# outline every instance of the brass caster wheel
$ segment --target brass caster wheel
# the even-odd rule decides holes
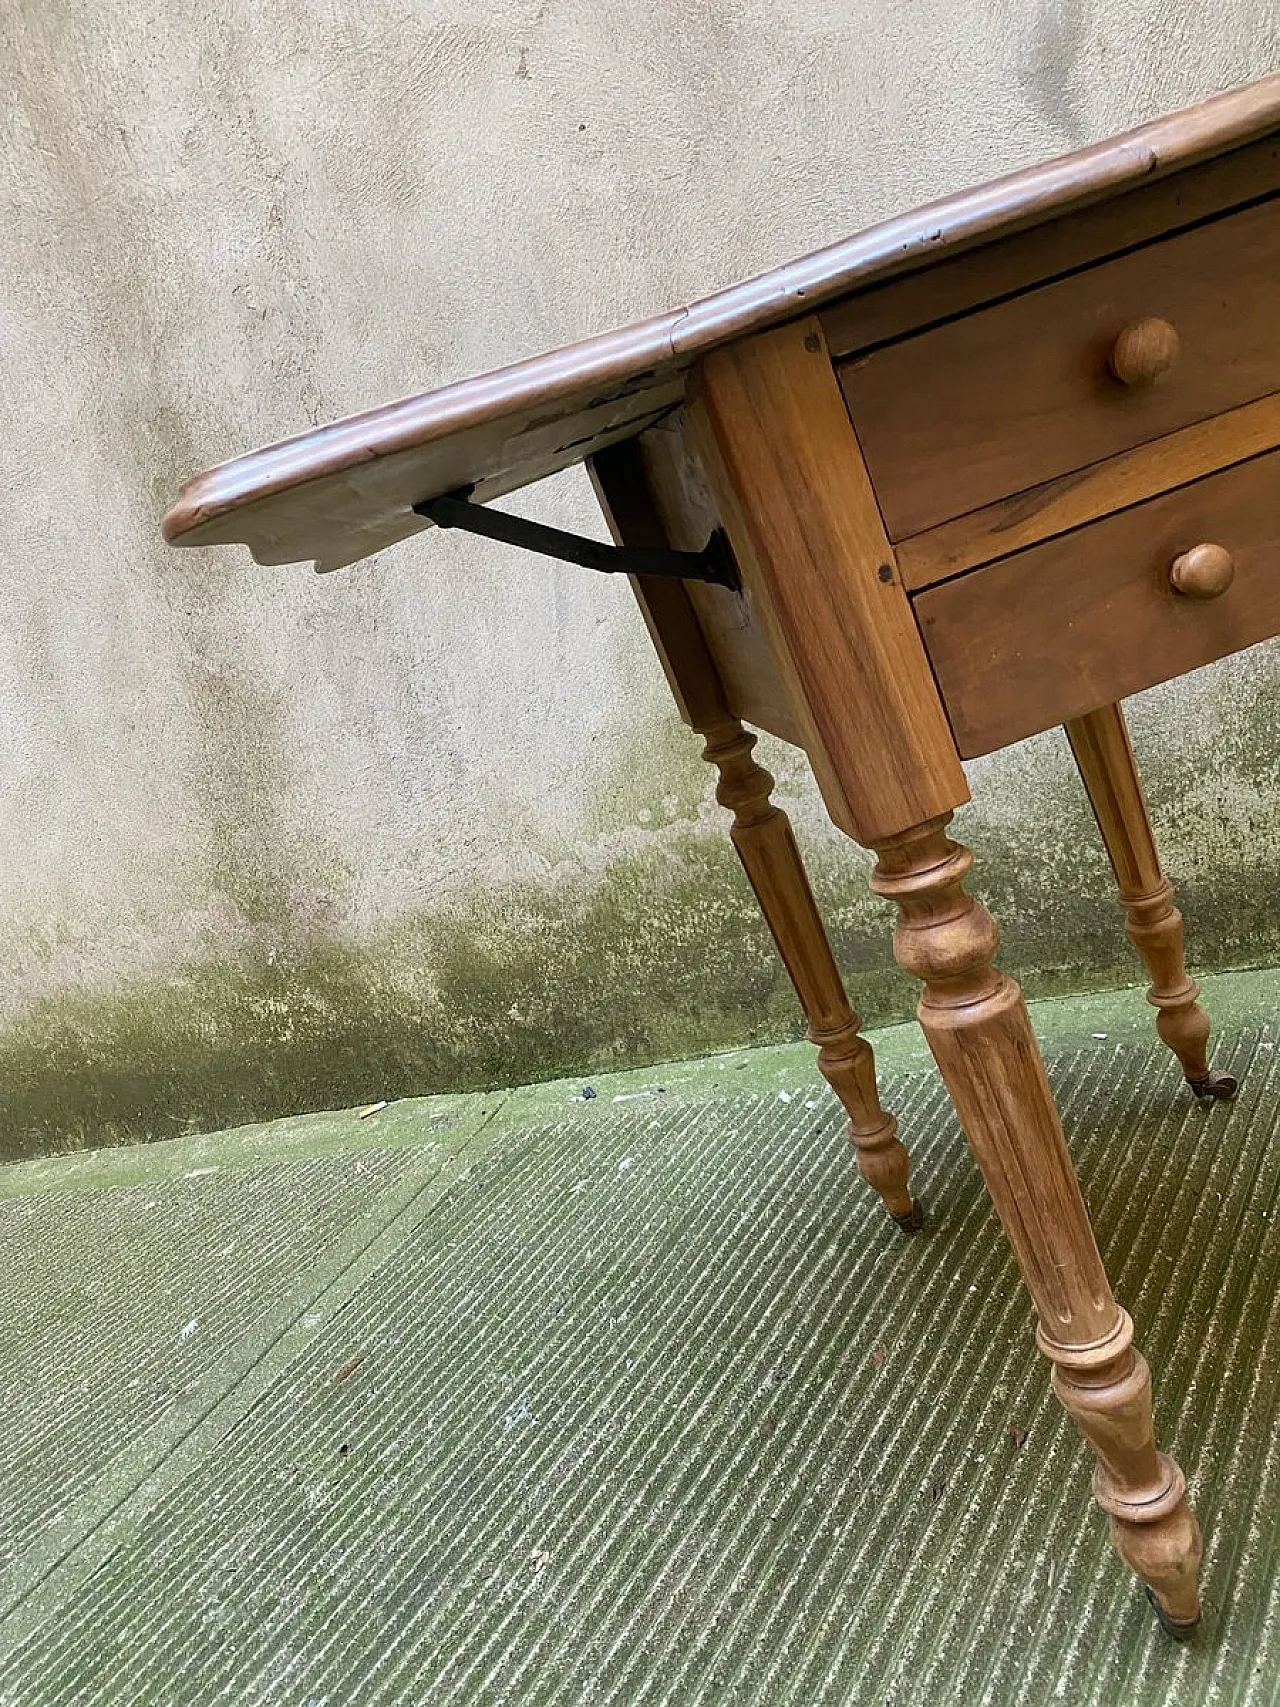
[[[1196,1099],[1203,1101],[1220,1100],[1231,1100],[1237,1094],[1238,1082],[1234,1076],[1211,1069],[1205,1078],[1186,1080]]]

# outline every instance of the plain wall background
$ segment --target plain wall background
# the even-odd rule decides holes
[[[336,577],[256,568],[243,551],[168,552],[157,523],[183,477],[259,442],[675,305],[924,200],[1108,134],[1280,67],[1280,17],[1272,0],[1069,0],[768,0],[644,5],[346,0],[196,10],[168,1],[18,0],[0,15],[2,387],[0,745],[0,1142],[20,1149],[663,1056],[796,1030],[799,1020],[737,872],[693,737],[679,727],[626,586],[454,535],[421,537]],[[1270,958],[1278,951],[1276,649],[1263,648],[1130,704],[1167,865],[1181,889],[1199,967]],[[980,857],[974,881],[1006,925],[1005,963],[1035,991],[1137,977],[1064,741],[1054,734],[970,767],[977,798],[959,824]],[[767,743],[860,1005],[875,1016],[906,1011],[913,994],[890,966],[887,912],[865,894],[866,858],[827,826],[800,760]],[[527,511],[580,530],[602,531],[578,473],[526,494]]]

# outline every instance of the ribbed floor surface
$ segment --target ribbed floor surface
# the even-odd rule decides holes
[[[0,1202],[0,1318],[3,1323],[3,1404],[0,1408],[0,1569],[13,1563],[26,1543],[62,1511],[68,1485],[106,1467],[115,1453],[167,1411],[182,1392],[216,1367],[229,1337],[240,1337],[353,1208],[403,1167],[404,1155],[393,1151],[232,1175],[193,1170],[190,1177],[89,1195],[74,1201],[55,1194]],[[286,1190],[295,1213],[281,1214],[281,1190]]]
[[[28,1407],[0,1421],[0,1542],[19,1549],[56,1506],[99,1500],[95,1568],[76,1571],[76,1548],[16,1575],[0,1634],[0,1701],[12,1707],[99,1703],[480,1704],[778,1704],[1274,1703],[1280,1695],[1280,1142],[1280,1085],[1271,1032],[1236,1033],[1217,1053],[1245,1079],[1235,1108],[1194,1106],[1158,1046],[1058,1057],[1051,1071],[1110,1270],[1156,1372],[1158,1433],[1185,1465],[1207,1534],[1205,1630],[1184,1650],[1162,1638],[1088,1498],[1089,1457],[1050,1398],[1013,1268],[945,1100],[932,1075],[889,1082],[931,1222],[915,1240],[897,1234],[861,1185],[828,1093],[586,1103],[555,1123],[504,1134],[422,1212],[403,1214],[380,1256],[295,1354],[264,1365],[214,1432],[184,1445],[154,1492],[136,1476],[131,1519],[112,1540],[101,1469],[173,1378],[146,1348],[202,1321],[228,1344],[236,1298],[250,1314],[272,1290],[283,1254],[302,1262],[361,1211],[361,1190],[393,1185],[406,1151],[337,1158],[235,1177],[236,1250],[173,1188],[171,1258],[143,1289],[107,1285],[63,1326],[36,1321],[4,1378]],[[81,1291],[127,1209],[123,1192],[83,1193],[0,1207],[11,1308],[64,1296],[59,1263]]]

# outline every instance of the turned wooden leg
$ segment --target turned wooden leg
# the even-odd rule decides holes
[[[912,1232],[922,1225],[924,1211],[909,1192],[909,1155],[897,1135],[897,1120],[879,1104],[873,1050],[860,1035],[861,1019],[850,1006],[813,896],[789,819],[770,799],[774,778],[752,758],[757,738],[727,714],[699,728],[705,740],[704,757],[718,768],[717,801],[734,812],[732,840],[807,1016],[809,1038],[819,1046],[818,1064],[849,1116],[849,1135],[856,1147],[861,1176],[880,1194],[895,1222]]]
[[[1202,1543],[1180,1468],[1155,1448],[1149,1368],[1133,1345],[1133,1323],[1112,1295],[1069,1156],[1037,1044],[1018,985],[992,965],[1000,934],[993,918],[963,887],[973,856],[945,835],[950,813],[876,844],[875,892],[896,902],[900,917],[893,944],[899,964],[925,983],[918,1014],[1039,1315],[1037,1343],[1053,1364],[1053,1388],[1097,1455],[1093,1495],[1108,1514],[1117,1551],[1147,1586],[1163,1625],[1175,1636],[1189,1635],[1200,1616],[1196,1579]]]
[[[1190,1088],[1198,1097],[1229,1098],[1238,1090],[1236,1078],[1210,1068],[1206,1054],[1211,1022],[1198,1001],[1200,989],[1185,967],[1182,914],[1173,903],[1174,892],[1161,867],[1144,796],[1121,706],[1112,704],[1066,723],[1066,732],[1115,873],[1129,937],[1141,955],[1152,980],[1147,999],[1157,1010],[1157,1033],[1179,1059]]]

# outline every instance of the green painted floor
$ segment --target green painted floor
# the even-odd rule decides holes
[[[1275,1703],[1280,1696],[1280,1075],[1275,1053],[1277,973],[1208,980],[1220,1062],[1244,1079],[1235,1107],[1194,1105],[1152,1034],[1140,991],[1041,1005],[1034,1011],[1105,1256],[1156,1372],[1158,1431],[1185,1464],[1206,1531],[1206,1626],[1188,1649],[1162,1639],[1088,1499],[1088,1455],[1049,1398],[1016,1275],[915,1029],[879,1034],[885,1098],[899,1111],[931,1222],[915,1240],[897,1233],[859,1182],[837,1110],[803,1047],[736,1055],[579,1084],[417,1102],[0,1169],[0,1702],[9,1707],[114,1704],[600,1703],[611,1704]]]

